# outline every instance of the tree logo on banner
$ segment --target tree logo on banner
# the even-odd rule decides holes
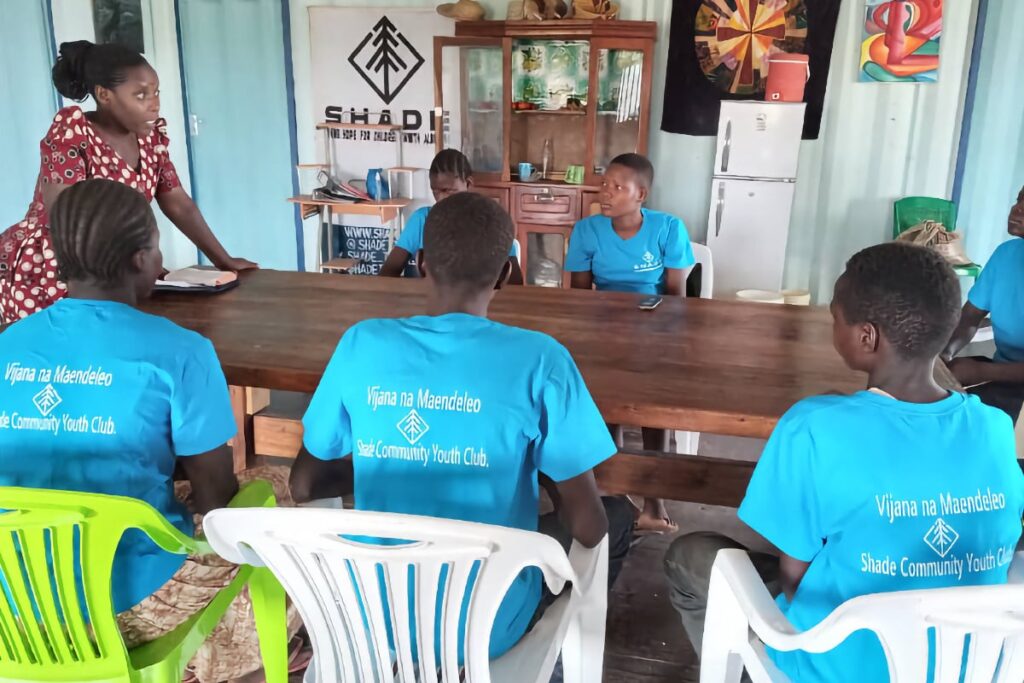
[[[381,98],[386,104],[390,104],[425,61],[422,56],[387,17],[383,16],[351,54],[348,60],[359,74]]]

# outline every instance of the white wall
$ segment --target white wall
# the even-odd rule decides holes
[[[834,279],[841,273],[845,260],[860,248],[891,239],[893,200],[906,195],[949,197],[952,190],[977,0],[946,1],[938,84],[874,84],[857,82],[862,2],[843,1],[834,49],[821,136],[818,141],[803,143],[785,278],[789,287],[809,287],[820,302],[829,300]]]
[[[870,84],[857,82],[863,1],[843,0],[837,27],[821,131],[819,140],[802,142],[796,195],[786,259],[785,286],[810,289],[819,303],[829,301],[833,282],[842,271],[846,260],[858,249],[890,238],[892,201],[904,195],[950,196],[959,136],[960,107],[965,89],[976,0],[947,0],[939,84]],[[624,18],[658,21],[659,27],[650,148],[659,178],[651,203],[684,218],[693,239],[702,241],[706,233],[714,152],[714,138],[669,134],[660,130],[662,103],[660,95],[668,85],[664,78],[672,2],[655,0],[648,2],[623,2]]]
[[[863,1],[844,0],[839,18],[820,138],[802,143],[796,200],[787,252],[785,282],[788,287],[811,289],[819,303],[829,300],[833,283],[854,251],[891,237],[891,208],[893,199],[910,194],[949,196],[952,186],[963,98],[977,0],[947,0],[939,82],[935,84],[863,84],[857,82]],[[715,140],[661,132],[662,94],[666,86],[666,63],[672,4],[669,0],[623,0],[622,19],[656,21],[659,27],[653,91],[650,154],[659,174],[651,206],[677,214],[686,222],[693,240],[702,241],[706,233]],[[308,16],[305,11],[310,5],[369,6],[432,6],[433,0],[398,2],[383,0],[291,0],[300,162],[315,162],[314,140],[305,122],[310,121]],[[503,0],[482,0],[491,19],[503,18],[508,3]]]
[[[298,156],[300,164],[323,162],[323,139],[314,127],[314,122],[322,118],[314,113],[311,87],[312,77],[309,21],[308,8],[313,7],[333,6],[338,7],[372,7],[376,6],[426,8],[433,7],[440,3],[429,0],[410,0],[405,3],[385,0],[288,0],[290,4],[292,49]],[[307,270],[314,270],[317,245],[316,236],[316,219],[304,221],[304,249]],[[353,224],[363,224],[359,219],[348,219]]]

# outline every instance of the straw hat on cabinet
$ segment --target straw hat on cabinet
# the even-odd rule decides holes
[[[457,2],[442,4],[437,7],[438,14],[459,21],[474,21],[483,19],[485,15],[485,8],[476,0],[458,0]]]

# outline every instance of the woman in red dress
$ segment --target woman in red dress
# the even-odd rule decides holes
[[[0,234],[0,323],[10,323],[48,306],[66,294],[65,285],[59,281],[49,236],[48,209],[62,190],[84,179],[97,177],[115,180],[138,190],[149,200],[155,199],[163,212],[219,269],[236,271],[258,267],[250,261],[230,256],[209,228],[196,205],[182,187],[170,158],[164,119],[159,118],[159,81],[156,73],[141,54],[117,44],[94,45],[86,40],[62,44],[53,72],[53,82],[60,95],[80,102],[91,95],[98,106],[94,112],[84,112],[77,106],[60,109],[40,145],[41,165],[32,203],[24,220]]]

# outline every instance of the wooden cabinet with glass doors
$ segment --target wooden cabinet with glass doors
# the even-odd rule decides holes
[[[655,22],[563,20],[546,22],[488,21],[457,23],[455,37],[436,37],[434,47],[436,120],[438,148],[453,147],[465,153],[474,169],[475,189],[501,203],[515,220],[526,284],[554,287],[569,286],[563,267],[569,236],[575,221],[598,211],[599,178],[612,158],[625,152],[647,153]],[[569,167],[581,167],[582,182],[566,183]],[[520,178],[520,164],[531,163],[537,179]]]

